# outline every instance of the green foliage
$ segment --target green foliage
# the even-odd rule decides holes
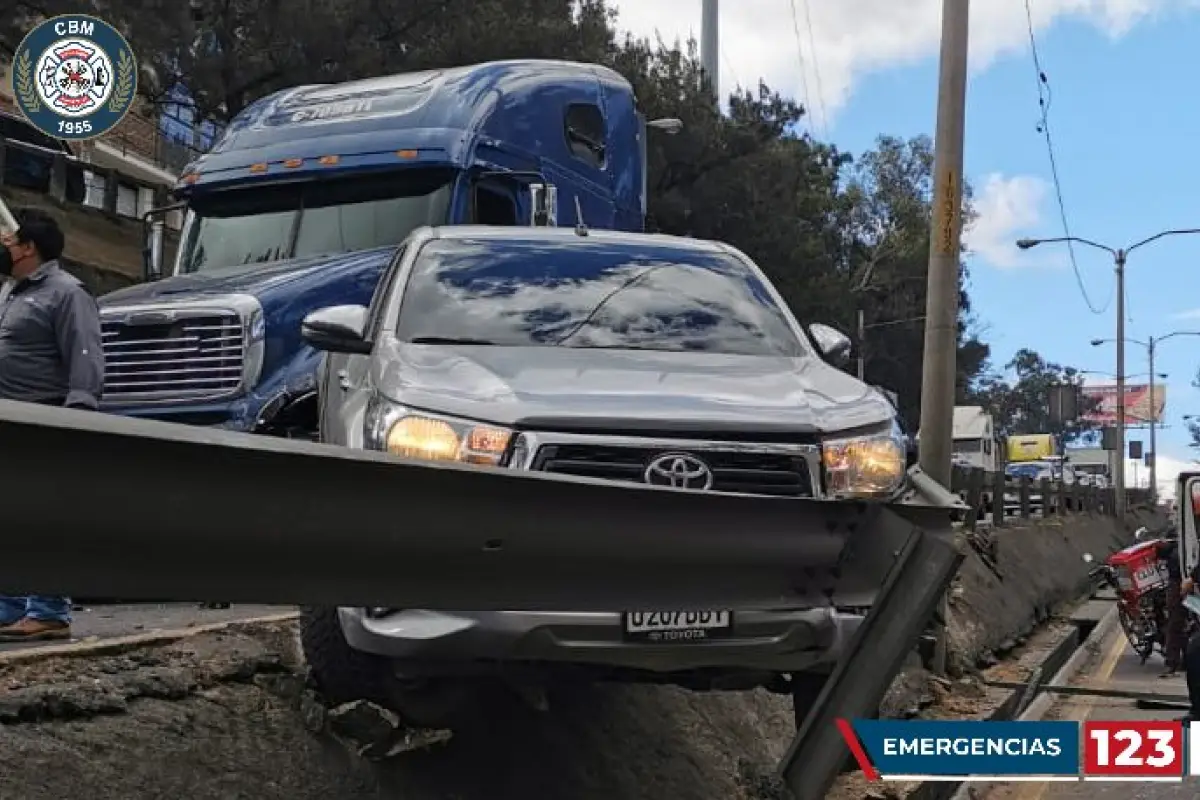
[[[930,140],[881,137],[873,150],[855,160],[833,146],[797,133],[806,110],[763,85],[738,88],[728,99],[728,114],[721,115],[702,76],[694,43],[677,44],[618,37],[604,0],[267,0],[198,0],[198,16],[182,0],[106,0],[101,14],[125,31],[144,69],[137,88],[146,100],[161,101],[174,81],[190,89],[198,116],[227,119],[257,98],[282,87],[517,57],[561,58],[609,64],[631,80],[646,117],[679,117],[686,127],[677,137],[651,133],[648,226],[650,230],[726,241],[748,254],[767,272],[802,323],[823,322],[854,334],[861,309],[867,332],[860,345],[867,380],[898,392],[902,415],[915,423],[919,414],[933,158]],[[986,363],[989,348],[971,333],[966,271],[960,271],[961,316],[958,385],[964,398]],[[12,19],[0,19],[0,51],[12,51],[32,16],[47,10],[21,0]],[[55,14],[91,8],[92,0],[56,0]]]
[[[1026,348],[1017,352],[1005,368],[1015,379],[1007,380],[995,374],[983,376],[977,383],[969,399],[987,409],[993,416],[997,432],[1001,435],[1044,433],[1059,435],[1065,440],[1096,430],[1097,426],[1084,420],[1063,423],[1050,419],[1050,390],[1052,386],[1081,383],[1081,376],[1076,369],[1048,362],[1037,353]],[[1079,410],[1081,416],[1094,411],[1097,403],[1084,399]]]

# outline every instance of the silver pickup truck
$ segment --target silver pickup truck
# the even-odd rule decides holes
[[[663,236],[563,229],[457,226],[419,229],[402,246],[381,281],[369,308],[342,305],[313,312],[304,322],[304,338],[326,354],[319,391],[322,441],[416,458],[636,483],[700,492],[733,492],[807,499],[889,501],[905,488],[908,450],[891,401],[837,366],[849,354],[850,340],[824,324],[800,325],[760,269],[745,255],[721,243]],[[695,689],[770,689],[793,694],[801,718],[862,616],[861,609],[811,607],[452,612],[397,608],[304,608],[301,641],[317,682],[335,702],[365,697],[390,705],[414,724],[445,726],[461,710],[472,686],[499,676],[575,673],[598,679],[671,683]]]

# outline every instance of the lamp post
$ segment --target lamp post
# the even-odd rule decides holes
[[[1157,431],[1155,386],[1155,378],[1167,376],[1155,374],[1154,369],[1157,346],[1168,339],[1180,336],[1200,336],[1200,331],[1175,331],[1159,337],[1149,337],[1145,342],[1127,337],[1126,341],[1143,346],[1147,349],[1149,373],[1149,417],[1148,421],[1150,436],[1150,491],[1152,501],[1156,501],[1158,496],[1156,431]],[[1098,346],[1115,341],[1110,339],[1092,339],[1091,346]],[[1118,408],[1123,409],[1124,405],[1123,388],[1118,388]],[[1125,455],[1122,451],[1121,458],[1124,465]]]
[[[1113,258],[1116,278],[1116,368],[1118,401],[1117,406],[1117,449],[1121,457],[1120,466],[1115,475],[1116,512],[1119,518],[1123,518],[1126,510],[1125,483],[1125,423],[1124,392],[1125,380],[1124,357],[1125,293],[1124,289],[1125,269],[1128,255],[1135,250],[1160,239],[1171,236],[1200,233],[1200,228],[1167,230],[1141,240],[1125,248],[1114,248],[1084,238],[1071,236],[1045,239],[1021,239],[1016,242],[1018,249],[1027,250],[1042,244],[1066,242],[1077,243],[1107,252]]]

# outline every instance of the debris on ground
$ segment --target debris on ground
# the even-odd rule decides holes
[[[329,732],[341,741],[351,746],[357,755],[375,761],[383,760],[404,753],[421,750],[448,742],[453,734],[448,730],[414,728],[406,726],[396,713],[370,701],[359,700],[338,706],[329,710],[325,717]]]

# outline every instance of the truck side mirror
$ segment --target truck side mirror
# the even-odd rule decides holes
[[[557,227],[557,187],[549,183],[534,183],[529,186],[531,201],[531,216],[530,225],[537,227]]]
[[[143,259],[143,281],[150,282],[160,280],[163,276],[163,250],[166,222],[166,216],[170,213],[185,207],[185,203],[175,203],[169,205],[150,209],[142,216],[144,232]]]
[[[373,344],[366,337],[367,308],[359,305],[341,305],[323,308],[308,314],[302,322],[301,331],[302,338],[315,349],[327,352],[353,354],[370,354]]]

